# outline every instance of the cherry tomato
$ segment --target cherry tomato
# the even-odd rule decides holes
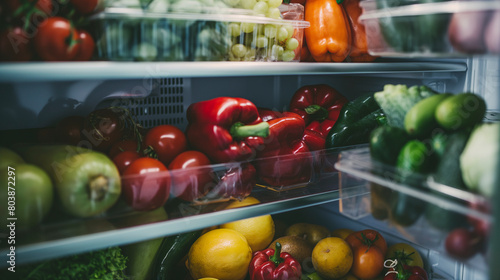
[[[73,60],[78,61],[89,61],[93,56],[94,51],[95,47],[95,42],[93,38],[90,34],[90,33],[85,30],[77,30],[78,36],[79,50]]]
[[[132,162],[141,157],[141,155],[136,151],[132,151],[128,150],[119,153],[113,157],[112,156],[112,160],[115,164],[118,169],[120,174],[123,174],[125,170]]]
[[[79,13],[84,14],[89,14],[96,11],[97,10],[99,6],[100,0],[70,0],[70,1]]]
[[[351,273],[355,276],[360,279],[372,279],[380,275],[384,268],[384,255],[381,250],[381,249],[376,246],[369,246],[364,244],[357,247],[353,248],[353,263],[351,269]]]
[[[132,162],[125,170],[122,177],[122,185],[123,195],[127,204],[137,211],[148,211],[156,209],[163,206],[169,198],[171,185],[171,180],[170,175],[166,167],[159,161],[155,159],[147,157],[141,157]]]
[[[471,257],[479,251],[482,241],[482,237],[476,234],[476,233],[465,228],[458,228],[451,231],[448,235],[445,240],[445,248],[448,253],[453,256],[460,259],[467,259]]]
[[[84,128],[83,133],[85,138],[91,143],[92,147],[100,151],[107,152],[111,146],[120,140],[123,135],[125,125],[123,120],[122,111],[118,109],[109,107],[111,108],[97,109],[88,114],[84,122]]]
[[[152,149],[155,154],[156,154],[158,159],[164,164],[168,166],[173,159],[182,152],[187,150],[187,142],[185,134],[181,130],[174,126],[170,125],[160,125],[154,127],[150,129],[143,140],[143,144],[145,149]]]
[[[380,233],[375,230],[370,229],[363,230],[351,233],[346,239],[347,243],[354,249],[362,245],[370,245],[378,247],[384,256],[387,252],[387,244],[384,238]]]
[[[421,267],[420,266],[416,266],[404,265],[404,268],[405,270],[410,272],[412,276],[415,276],[415,278],[412,278],[416,280],[421,278],[422,280],[427,280],[428,278],[427,272]],[[408,279],[412,279],[411,277]],[[418,278],[419,276],[420,278]]]
[[[82,135],[81,133],[83,129],[84,120],[84,116],[68,116],[59,121],[55,128],[56,134],[56,138],[59,142],[72,145],[77,145],[82,139]]]
[[[74,59],[78,53],[81,45],[78,42],[78,34],[71,24],[69,20],[61,17],[51,17],[41,23],[34,39],[34,43],[37,54],[45,61],[70,61]]]
[[[172,178],[172,183],[171,194],[174,196],[186,201],[193,201],[203,196],[214,186],[211,174],[212,170],[209,166],[210,165],[210,161],[206,155],[198,151],[191,150],[180,153],[169,165],[168,168],[171,172]]]
[[[136,140],[133,140],[128,139],[124,140],[121,140],[117,142],[112,145],[108,154],[110,158],[112,158],[118,154],[124,151],[134,151],[140,153],[140,148],[138,151],[138,144]]]
[[[11,28],[8,28],[0,32],[0,61],[28,61],[32,59],[34,53],[32,43],[25,31],[20,27],[15,27]]]

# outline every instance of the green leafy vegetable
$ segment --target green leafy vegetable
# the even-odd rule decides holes
[[[20,279],[32,280],[43,280],[90,279],[115,280],[128,279],[124,272],[126,267],[127,259],[122,253],[121,247],[112,247],[111,248],[63,258],[59,259],[49,260],[38,264],[22,267],[20,267],[18,272],[23,275]]]
[[[413,86],[409,88],[405,85],[396,85],[388,84],[384,86],[383,91],[377,92],[373,96],[386,115],[389,125],[405,129],[404,128],[404,121],[406,113],[417,103],[424,98],[437,94],[438,93],[425,86]]]
[[[500,123],[483,123],[474,128],[460,157],[460,166],[462,173],[462,177],[467,187],[471,190],[479,193],[487,197],[492,197],[496,187],[499,185],[496,179],[496,175],[499,171],[500,165],[498,158],[500,151]]]

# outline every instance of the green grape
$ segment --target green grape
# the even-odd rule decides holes
[[[264,28],[264,35],[269,38],[275,38],[277,33],[277,27],[275,25],[271,24],[266,24]]]
[[[238,23],[233,22],[229,24],[228,29],[229,27],[229,33],[232,35],[230,36],[236,37],[240,35],[240,24]]]
[[[282,27],[286,29],[288,33],[289,37],[287,38],[291,38],[293,35],[295,30],[293,26],[294,25],[287,23],[289,24],[284,24]]]
[[[275,19],[281,19],[281,13],[279,9],[275,7],[273,8],[269,8],[266,14],[266,18],[267,17]]]
[[[277,8],[282,4],[282,0],[268,0],[268,4],[270,8]]]
[[[243,59],[245,61],[255,61],[256,57],[256,50],[254,49],[249,49],[245,55]]]
[[[254,28],[256,24],[254,23],[242,22],[240,28],[241,26],[241,30],[246,33],[250,33],[253,32]]]
[[[236,44],[232,46],[231,49],[232,52],[235,57],[239,58],[243,57],[246,53],[247,52],[247,48],[242,44]]]
[[[278,30],[277,37],[279,42],[283,42],[290,37],[286,28],[282,26]]]
[[[245,9],[253,9],[253,8],[257,2],[256,0],[240,0],[240,6]]]
[[[253,10],[257,15],[266,15],[267,12],[269,8],[267,3],[262,1],[259,1],[254,5]]]
[[[255,44],[257,48],[263,48],[267,47],[268,43],[268,38],[267,38],[264,36],[258,36]]]
[[[295,57],[295,52],[292,50],[286,50],[282,53],[282,57],[283,61],[288,62],[288,61],[292,61]]]
[[[274,60],[278,60],[278,59],[283,53],[284,52],[283,47],[282,47],[278,45],[273,45],[273,47],[271,49],[271,59]]]
[[[296,49],[299,45],[299,41],[297,39],[293,38],[289,38],[286,42],[285,45],[287,50],[292,50],[292,51]]]
[[[228,5],[232,7],[236,7],[239,4],[240,0],[223,0],[223,2],[224,2]]]

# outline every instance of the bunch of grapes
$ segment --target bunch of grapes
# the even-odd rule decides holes
[[[299,46],[299,41],[293,37],[295,30],[293,25],[283,20],[283,24],[267,23],[269,24],[248,22],[233,22],[229,24],[229,31],[231,35],[232,44],[229,54],[229,60],[234,61],[292,61],[295,57],[295,51]],[[241,5],[242,8],[252,8],[256,14],[265,16],[274,20],[282,20],[281,13],[279,9],[282,0],[269,0],[265,1],[247,0],[224,0],[227,1],[239,1],[237,5]]]

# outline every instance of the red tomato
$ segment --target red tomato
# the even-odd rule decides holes
[[[380,249],[376,246],[361,245],[353,249],[353,263],[351,269],[351,273],[355,276],[360,279],[372,279],[380,275],[384,268],[384,255]]]
[[[477,233],[466,228],[457,228],[449,232],[445,240],[445,249],[450,255],[460,259],[467,259],[471,257],[477,253],[480,249],[483,239]]]
[[[94,51],[95,47],[95,42],[91,35],[86,31],[84,30],[79,30],[77,31],[78,35],[79,51],[76,55],[73,60],[78,61],[89,61],[93,56]]]
[[[83,133],[85,137],[95,149],[105,152],[109,150],[111,146],[117,142],[122,138],[124,131],[124,124],[122,112],[120,109],[112,108],[97,109],[91,112],[85,119]]]
[[[150,129],[146,135],[143,141],[143,145],[145,149],[152,149],[154,153],[156,153],[158,159],[164,164],[168,166],[173,159],[182,152],[187,150],[187,142],[185,134],[181,130],[174,126],[170,125],[160,125]]]
[[[405,265],[404,268],[405,270],[409,271],[414,278],[413,279],[418,280],[418,279],[427,280],[428,278],[427,272],[421,267],[419,266],[409,266]],[[407,279],[412,279],[411,277]]]
[[[83,129],[84,117],[80,116],[69,116],[62,119],[56,126],[56,137],[57,141],[67,144],[73,145],[77,145],[82,139],[81,133]]]
[[[112,145],[109,152],[109,157],[113,158],[115,156],[120,153],[124,151],[134,151],[139,153],[138,148],[138,144],[136,140],[120,140]]]
[[[113,157],[112,156],[112,160],[115,164],[118,169],[120,174],[123,174],[125,170],[132,162],[141,157],[142,156],[138,153],[139,152],[127,150],[129,151],[124,151],[119,153]]]
[[[25,31],[20,27],[15,27],[11,28],[8,28],[0,32],[0,61],[28,61],[32,58],[34,53],[32,43]]]
[[[155,159],[146,157],[142,157],[132,162],[125,170],[122,177],[122,189],[125,200],[132,208],[138,211],[148,211],[156,209],[163,206],[169,198],[171,185],[171,180],[170,175],[166,167],[159,161]]]
[[[34,39],[34,43],[37,54],[45,61],[70,61],[74,59],[78,53],[80,45],[78,42],[78,34],[71,24],[69,20],[61,17],[51,17],[41,23]]]
[[[354,232],[350,234],[346,237],[346,241],[353,249],[363,245],[370,245],[378,247],[384,256],[387,252],[387,244],[383,236],[378,232],[372,229],[366,229],[360,231]]]
[[[98,9],[100,0],[70,0],[70,1],[76,9],[76,10],[82,14],[89,14],[96,11]]]
[[[172,178],[172,185],[171,192],[172,196],[179,198],[186,201],[193,201],[203,196],[214,186],[211,174],[213,170],[209,167],[210,161],[206,155],[198,151],[185,151],[180,154],[169,164],[168,168],[171,172]]]

